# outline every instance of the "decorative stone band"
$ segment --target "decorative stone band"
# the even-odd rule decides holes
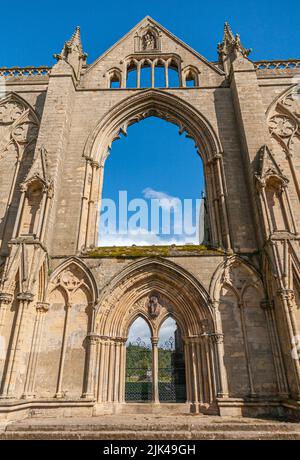
[[[89,333],[86,337],[86,339],[89,343],[94,344],[98,343],[100,339],[100,336],[98,334],[94,333]]]
[[[187,343],[197,343],[200,341],[211,339],[212,339],[217,343],[223,343],[224,334],[216,332],[217,333],[209,333],[205,332],[202,334],[187,337],[183,337],[184,342]]]
[[[113,337],[101,335],[95,334],[94,335],[98,337],[98,341],[99,340],[103,343],[126,343],[127,339],[127,337]]]
[[[26,67],[22,68],[18,67],[13,67],[9,68],[3,67],[0,68],[0,76],[3,77],[15,77],[42,76],[46,76],[50,74],[51,68],[52,67],[43,66],[37,67],[33,67],[29,66],[31,67]]]
[[[282,60],[262,61],[258,61],[254,62],[254,65],[255,69],[260,70],[268,70],[289,69],[300,69],[300,60],[296,59],[289,59],[287,60]]]
[[[27,291],[26,292],[22,292],[17,295],[17,300],[21,301],[30,302],[33,300],[34,296],[31,292]]]
[[[3,292],[0,292],[0,304],[3,303],[3,304],[7,304],[11,303],[13,296],[12,294],[5,292],[1,291]]]

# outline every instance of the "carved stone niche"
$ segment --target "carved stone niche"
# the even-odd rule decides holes
[[[154,293],[150,295],[147,300],[147,306],[148,312],[150,317],[154,319],[158,317],[161,311],[161,306],[159,302],[159,298],[158,298],[157,294]]]
[[[141,52],[145,53],[149,52],[151,53],[161,51],[161,35],[159,31],[154,27],[148,26],[143,28],[135,35],[134,40],[134,48],[135,52]]]

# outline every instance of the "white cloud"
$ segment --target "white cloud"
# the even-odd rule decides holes
[[[172,235],[167,235],[164,238],[160,236],[145,229],[130,230],[126,235],[114,234],[106,234],[102,236],[100,233],[98,244],[100,246],[130,246],[135,245],[139,246],[162,245],[170,245],[174,244],[181,245],[191,243],[197,243],[196,237],[191,237],[189,238],[184,235],[180,235],[176,238]]]
[[[152,199],[156,199],[160,201],[160,205],[162,209],[165,209],[176,208],[181,205],[181,200],[177,197],[171,196],[164,192],[155,190],[149,187],[148,187],[143,190],[143,194],[145,198]]]

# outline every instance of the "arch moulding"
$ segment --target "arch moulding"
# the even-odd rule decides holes
[[[113,141],[119,139],[121,134],[126,135],[129,126],[151,116],[155,116],[175,124],[179,127],[179,134],[186,133],[186,136],[193,139],[198,152],[203,161],[206,186],[208,211],[211,224],[212,244],[217,247],[222,247],[231,251],[231,243],[227,205],[225,172],[224,172],[222,147],[219,138],[207,119],[191,105],[178,97],[162,91],[154,89],[143,91],[128,97],[108,111],[89,135],[85,145],[83,155],[86,159],[86,175],[83,191],[81,215],[78,239],[78,251],[91,246],[97,245],[99,222],[99,213],[103,181],[104,165]]]

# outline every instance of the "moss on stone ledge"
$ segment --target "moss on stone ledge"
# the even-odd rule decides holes
[[[171,246],[125,246],[119,247],[115,246],[111,247],[97,247],[82,254],[86,257],[93,258],[131,258],[152,257],[156,256],[165,257],[169,257],[199,255],[220,255],[225,253],[222,250],[203,245],[173,245]]]

